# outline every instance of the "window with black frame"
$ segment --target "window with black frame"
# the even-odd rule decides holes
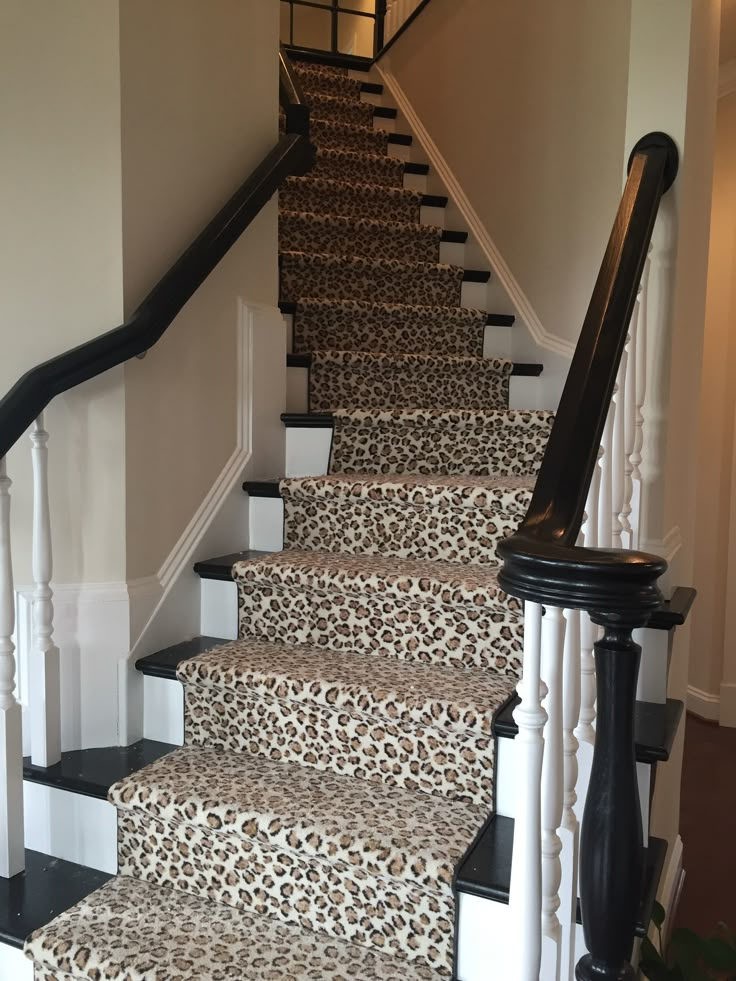
[[[378,36],[380,29],[377,25],[377,7],[381,7],[380,0],[280,0],[281,16],[280,38],[283,43],[305,49],[371,58],[382,45],[382,38]]]

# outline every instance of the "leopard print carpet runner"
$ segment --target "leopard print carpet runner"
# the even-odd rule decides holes
[[[185,746],[115,785],[109,795],[119,814],[119,877],[28,939],[37,980],[154,981],[439,981],[453,977],[454,869],[494,807],[494,715],[513,692],[521,671],[522,605],[501,591],[496,576],[495,546],[523,519],[553,419],[550,412],[509,410],[510,361],[482,358],[486,312],[462,307],[462,268],[441,263],[441,229],[421,223],[421,194],[403,188],[404,164],[390,156],[389,135],[374,125],[373,107],[361,99],[361,84],[344,70],[302,63],[298,69],[311,106],[318,161],[311,175],[287,180],[280,197],[280,297],[294,306],[293,350],[310,354],[310,409],[334,414],[334,435],[328,476],[282,480],[285,551],[235,565],[240,639],[180,664],[177,672],[185,692]]]

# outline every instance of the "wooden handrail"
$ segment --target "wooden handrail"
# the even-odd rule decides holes
[[[164,275],[125,323],[31,369],[23,375],[0,401],[0,455],[2,459],[53,398],[100,374],[146,352],[161,338],[179,312],[199,288],[288,176],[305,174],[313,164],[315,151],[309,140],[309,117],[293,69],[282,48],[280,55],[280,96],[286,115],[286,132],[218,213]]]

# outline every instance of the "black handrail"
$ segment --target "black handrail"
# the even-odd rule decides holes
[[[280,56],[280,94],[286,114],[286,132],[225,205],[164,275],[125,323],[29,370],[23,375],[0,401],[0,460],[8,452],[53,398],[102,373],[144,353],[158,341],[182,309],[288,176],[305,174],[314,162],[314,149],[309,140],[309,120],[293,69],[282,49]]]
[[[580,897],[586,946],[589,952],[576,967],[576,981],[621,981],[635,977],[630,960],[640,898],[643,863],[643,843],[634,746],[634,711],[640,650],[631,635],[663,601],[657,582],[667,565],[660,557],[636,551],[595,549],[576,546],[591,481],[661,198],[677,176],[678,154],[674,142],[663,133],[651,133],[638,142],[629,160],[629,175],[542,462],[528,512],[517,531],[497,547],[502,561],[498,583],[509,593],[527,601],[587,611],[594,623],[604,627],[604,637],[595,643],[597,698],[596,742],[581,831],[580,862]]]

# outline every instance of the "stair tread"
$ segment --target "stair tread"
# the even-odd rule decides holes
[[[109,800],[121,810],[140,810],[161,821],[209,829],[220,835],[232,835],[329,864],[340,862],[369,874],[415,884],[435,893],[450,890],[455,864],[469,847],[486,815],[484,806],[390,786],[374,781],[324,772],[295,763],[204,747],[186,746],[112,787]]]
[[[406,354],[395,354],[380,352],[346,351],[337,350],[316,350],[310,353],[312,360],[327,363],[394,367],[398,368],[429,367],[436,369],[445,368],[449,371],[481,370],[493,374],[510,375],[514,366],[513,361],[503,358],[491,358],[450,355],[439,355],[426,353]]]
[[[308,174],[303,176],[291,176],[286,179],[286,184],[296,188],[301,187],[307,187],[317,190],[326,190],[330,189],[368,195],[398,196],[405,200],[414,200],[418,207],[426,195],[411,189],[390,187],[363,181],[354,182],[342,181],[335,178],[320,177]],[[442,200],[436,196],[437,200]]]
[[[338,474],[301,478],[285,478],[279,482],[281,497],[299,496],[319,499],[342,494],[351,498],[378,501],[384,498],[406,504],[488,509],[501,504],[508,510],[516,510],[521,518],[526,513],[535,481],[533,477],[523,476],[476,477],[435,474],[424,475],[420,474],[397,475],[393,474]]]
[[[351,229],[358,228],[376,232],[378,234],[385,231],[405,232],[440,241],[442,236],[442,229],[438,226],[416,222],[412,223],[368,218],[309,212],[303,212],[288,210],[280,210],[279,216],[281,220],[297,219],[317,225],[343,229]]]
[[[439,305],[418,305],[403,303],[393,303],[377,301],[357,300],[347,298],[339,299],[299,298],[295,305],[297,316],[300,309],[308,309],[329,313],[334,310],[348,312],[373,314],[378,311],[384,311],[401,316],[411,316],[431,318],[444,316],[474,324],[481,318],[490,316],[483,311],[476,309],[461,307],[450,307]]]
[[[239,582],[265,581],[278,586],[330,592],[344,592],[362,595],[380,595],[427,601],[431,597],[446,605],[468,605],[478,608],[488,608],[494,601],[503,605],[506,610],[518,613],[521,609],[520,601],[502,592],[498,584],[495,566],[474,566],[450,562],[389,558],[379,555],[301,551],[296,549],[273,553],[261,559],[235,563],[232,577]]]
[[[348,977],[355,981],[432,981],[440,975],[422,964],[413,964],[331,937],[324,936],[254,914],[189,895],[171,888],[126,877],[117,877],[31,936],[26,943],[26,953],[47,970],[62,972],[72,978],[116,981],[123,976],[130,981],[240,981],[244,978],[278,977],[280,981],[344,981]]]
[[[498,676],[486,670],[468,668],[461,670],[441,665],[390,660],[352,652],[338,652],[302,645],[279,644],[247,638],[226,644],[180,663],[177,676],[184,684],[274,697],[292,702],[318,704],[336,712],[342,710],[376,717],[394,726],[406,723],[441,727],[444,731],[463,732],[490,735],[494,713],[505,704],[514,688],[515,679]]]
[[[327,253],[309,253],[287,250],[281,250],[279,254],[280,260],[289,260],[316,265],[330,265],[351,266],[358,270],[376,271],[411,270],[417,277],[435,271],[442,271],[458,280],[462,279],[465,270],[461,267],[443,263],[408,261],[397,259],[372,259],[354,255],[348,256],[337,256]]]

